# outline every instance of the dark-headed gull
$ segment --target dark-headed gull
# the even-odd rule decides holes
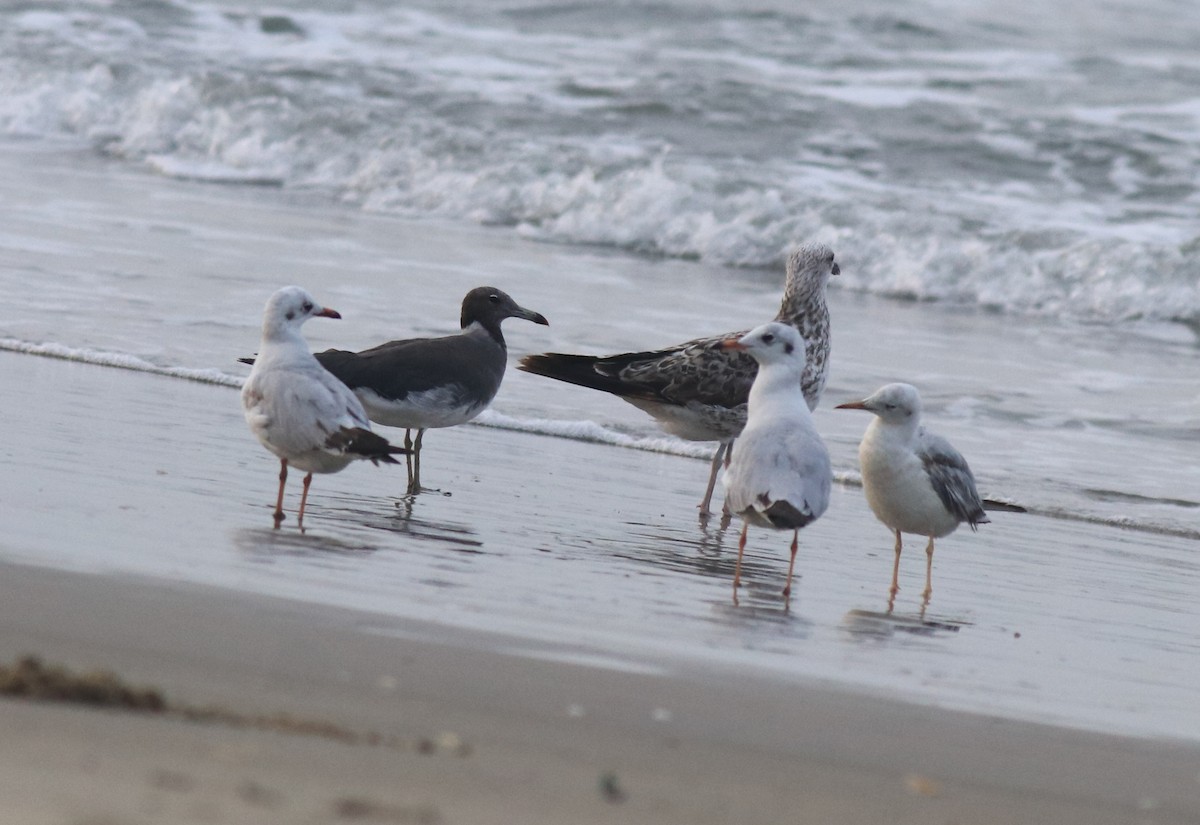
[[[406,431],[405,446],[410,448],[408,494],[420,492],[420,452],[425,429],[455,426],[474,419],[491,403],[501,384],[507,361],[506,343],[501,330],[501,322],[508,318],[521,318],[543,326],[549,323],[543,315],[519,306],[508,294],[492,286],[473,288],[463,299],[460,319],[461,333],[443,337],[396,340],[359,352],[329,350],[315,354],[318,361],[356,393],[372,422],[417,431],[415,442]]]
[[[518,369],[582,386],[609,392],[652,415],[666,432],[687,440],[720,442],[712,461],[709,480],[699,508],[702,518],[708,515],[717,475],[723,459],[728,463],[732,445],[746,423],[748,397],[757,369],[756,361],[745,353],[721,347],[724,340],[744,336],[745,331],[693,340],[659,350],[600,356],[549,353],[524,357],[518,364]],[[821,244],[809,244],[796,249],[787,260],[784,295],[775,320],[796,328],[806,344],[807,361],[796,377],[810,411],[817,406],[827,378],[830,347],[830,320],[825,296],[829,277],[840,273],[833,251]]]
[[[920,423],[922,407],[918,391],[909,384],[895,383],[884,386],[864,400],[838,405],[837,409],[862,409],[875,414],[860,444],[859,457],[866,499],[877,518],[895,533],[895,559],[890,593],[893,598],[898,591],[898,569],[902,548],[902,532],[928,537],[926,583],[923,599],[927,605],[932,592],[931,575],[935,539],[948,535],[965,521],[974,531],[979,523],[989,523],[972,474],[965,459],[947,440],[926,430]]]
[[[319,306],[310,293],[298,286],[280,288],[267,302],[264,314],[261,344],[254,366],[242,389],[243,413],[252,432],[282,463],[273,525],[278,529],[284,517],[282,503],[289,464],[306,472],[297,524],[303,529],[303,516],[313,473],[337,473],[355,459],[366,459],[376,463],[398,463],[390,456],[407,452],[371,432],[366,413],[355,395],[316,361],[302,335],[300,326],[311,317],[341,318],[336,311]]]
[[[787,582],[782,595],[789,597],[798,541],[798,530],[820,517],[829,506],[832,478],[830,456],[814,425],[800,379],[806,368],[805,342],[798,331],[790,325],[774,322],[759,327],[737,340],[728,339],[723,346],[748,353],[760,366],[749,393],[747,419],[723,478],[727,507],[744,520],[734,578],[734,599],[736,604],[742,559],[749,525],[793,531]]]

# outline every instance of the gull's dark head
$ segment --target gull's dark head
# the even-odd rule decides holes
[[[494,287],[483,286],[473,289],[464,297],[461,316],[461,327],[465,329],[473,323],[478,323],[494,335],[498,334],[500,322],[508,318],[520,318],[541,325],[548,325],[547,319],[541,314],[520,306],[506,293]]]

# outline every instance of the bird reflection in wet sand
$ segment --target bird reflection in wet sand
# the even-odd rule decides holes
[[[890,604],[887,612],[858,609],[851,609],[843,618],[843,628],[854,637],[866,640],[882,640],[901,634],[912,636],[928,637],[950,633],[956,633],[964,626],[969,626],[970,622],[949,619],[941,620],[926,618],[924,605],[917,616],[906,616],[894,614]]]
[[[793,531],[786,585],[781,593],[789,600],[800,529],[818,519],[828,507],[833,482],[829,453],[817,432],[799,380],[806,366],[805,341],[793,327],[773,321],[757,328],[737,340],[727,339],[722,347],[748,352],[760,365],[749,393],[746,424],[723,480],[728,508],[744,520],[733,584],[733,598],[736,605],[741,568],[749,525]]]
[[[728,523],[715,529],[704,523],[700,523],[698,536],[695,527],[679,527],[641,522],[625,522],[624,526],[630,529],[630,537],[634,540],[627,545],[622,544],[622,552],[631,554],[630,558],[645,562],[656,568],[693,575],[722,578],[727,575],[726,565],[723,560],[728,529]]]
[[[931,576],[935,539],[949,535],[964,521],[975,531],[978,524],[990,522],[985,512],[971,471],[962,455],[945,439],[926,430],[920,423],[922,406],[918,392],[912,385],[898,383],[884,386],[866,399],[840,405],[836,409],[858,409],[875,414],[858,449],[865,495],[872,512],[895,533],[895,556],[888,608],[889,612],[894,608],[903,533],[911,533],[928,537],[926,579],[922,610],[928,605],[932,592]]]

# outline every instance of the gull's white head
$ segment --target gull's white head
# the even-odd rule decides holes
[[[266,305],[264,313],[263,332],[265,337],[273,337],[288,333],[296,333],[305,321],[313,317],[341,318],[340,314],[334,310],[320,306],[308,291],[298,286],[289,286],[280,289],[271,296]]]
[[[737,340],[729,339],[722,343],[724,348],[747,351],[760,365],[779,364],[794,364],[802,371],[806,363],[806,353],[805,342],[796,329],[789,325],[777,322],[772,322],[759,326]]]
[[[860,409],[869,411],[880,417],[885,423],[902,424],[919,421],[922,408],[920,397],[915,387],[904,383],[892,383],[884,386],[868,397],[860,401],[838,405],[835,409]]]

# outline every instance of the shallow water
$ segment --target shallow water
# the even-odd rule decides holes
[[[693,509],[704,464],[680,456],[645,454],[571,440],[469,427],[431,434],[424,473],[447,492],[400,501],[402,470],[363,465],[314,481],[306,532],[269,529],[277,466],[245,433],[231,388],[0,352],[0,367],[15,389],[9,423],[30,437],[6,444],[0,495],[8,514],[1,549],[4,559],[109,574],[150,575],[378,612],[362,629],[374,633],[408,632],[387,616],[493,633],[506,652],[653,673],[686,661],[753,670],[780,680],[829,684],[926,703],[1134,734],[1200,739],[1200,714],[1194,701],[1196,541],[1036,516],[1000,514],[978,534],[956,534],[938,543],[932,603],[922,610],[923,556],[918,546],[905,557],[895,611],[886,614],[892,539],[870,518],[858,489],[838,486],[828,515],[803,531],[795,595],[787,608],[780,595],[786,569],[787,535],[752,531],[740,607],[730,597],[738,527],[700,526]],[[294,484],[286,506],[293,512],[299,491]]]

